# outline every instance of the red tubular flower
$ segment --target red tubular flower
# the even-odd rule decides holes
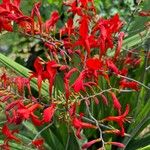
[[[4,102],[9,100],[11,97],[10,95],[6,95],[1,97],[0,102]]]
[[[119,74],[119,70],[118,69],[112,60],[108,59],[110,60],[106,60],[106,64],[109,69],[116,74]]]
[[[70,1],[64,3],[64,5],[69,6],[70,6],[70,10],[69,8],[68,12],[72,12],[74,15],[77,14],[80,16],[81,14],[82,16],[82,12],[80,7],[78,7],[78,4],[76,0],[72,1],[70,4]]]
[[[99,99],[96,97],[93,98],[96,105],[100,104],[99,103]]]
[[[84,82],[83,81],[85,77],[85,73],[83,72],[81,72],[79,76],[75,81],[72,86],[72,88],[73,88],[75,92],[84,91],[85,91]]]
[[[123,33],[125,32],[120,32],[118,36],[118,43],[117,47],[114,57],[116,60],[118,56],[119,56],[121,48],[122,48],[123,40],[125,34]]]
[[[80,140],[81,138],[80,133],[82,129],[88,128],[92,128],[96,129],[97,127],[89,123],[86,123],[81,121],[83,114],[80,114],[80,117],[78,118],[74,116],[73,118],[72,116],[72,125],[76,128],[77,132],[76,130],[76,135]]]
[[[134,52],[136,53],[136,50],[134,49],[132,50],[130,50],[128,54],[124,60],[124,65],[128,65],[132,67],[134,67],[140,64],[141,62],[141,58],[139,57],[135,57]]]
[[[0,28],[0,33],[3,29],[4,30],[11,32],[13,31],[13,28],[11,24],[11,20],[10,22],[7,18],[1,18],[0,16],[0,23],[1,21]]]
[[[16,110],[20,108],[24,108],[24,105],[22,103],[22,99],[17,99],[19,100],[13,101],[7,105],[5,109],[5,113],[8,123],[20,124],[23,120],[24,119],[20,117],[16,111]]]
[[[82,7],[87,8],[87,7],[89,0],[79,0],[81,3]]]
[[[121,105],[118,99],[114,93],[112,91],[111,94],[113,102],[113,105],[116,110],[117,108],[117,110],[120,115],[121,109]]]
[[[39,104],[33,104],[35,105],[30,105],[32,106],[27,108],[27,106],[24,106],[24,108],[19,108],[17,111],[17,112],[22,118],[23,119],[29,119],[30,116],[36,109],[41,107],[41,105]]]
[[[150,16],[150,11],[140,11],[139,14],[139,16],[145,17],[148,16],[146,17]]]
[[[54,84],[54,82],[56,75],[57,71],[57,67],[60,66],[54,61],[48,61],[46,65],[46,70],[43,75],[45,79],[46,77],[49,81],[49,93],[51,97],[52,94],[52,88]]]
[[[4,3],[0,4],[0,16],[1,14],[0,19],[0,33],[3,29],[4,30],[11,32],[13,31],[13,26],[12,28],[11,21],[6,17],[11,14],[11,12],[9,8],[9,3],[3,2]]]
[[[111,48],[112,49],[114,44],[113,43],[113,35],[118,32],[119,32],[119,31],[122,26],[123,22],[119,19],[119,15],[117,14],[112,17],[113,18],[108,19],[100,18],[99,20],[93,29],[92,34],[95,34],[97,31],[100,32],[100,36],[98,38],[100,49],[100,57],[101,59],[102,55],[105,55],[106,53],[108,48]]]
[[[11,150],[9,145],[7,140],[5,143],[0,145],[0,148],[3,150]]]
[[[86,64],[87,68],[91,70],[96,70],[101,69],[102,65],[102,62],[97,58],[89,58],[88,60],[87,58]]]
[[[45,26],[46,32],[49,33],[50,29],[54,27],[54,26],[57,22],[59,18],[59,13],[56,11],[52,12],[52,13],[49,20],[46,21]]]
[[[128,121],[126,117],[128,115],[129,111],[129,105],[127,104],[125,112],[121,115],[117,116],[110,116],[106,118],[103,119],[103,121],[113,121],[117,123],[120,127],[121,128],[120,135],[123,136],[124,136],[125,131],[124,130],[124,122],[127,121]]]
[[[126,68],[122,68],[124,69],[120,70],[120,75],[127,76],[128,72],[128,69]]]
[[[35,19],[34,18],[35,14],[37,17],[40,28],[40,34],[42,31],[42,18],[39,10],[41,5],[41,2],[36,2],[38,3],[35,3],[31,13],[31,18]]]
[[[33,145],[40,150],[44,150],[42,147],[44,143],[44,139],[42,138],[38,138],[40,139],[37,139],[33,141],[32,140],[32,145]]]
[[[111,25],[111,30],[114,34],[115,33],[119,32],[122,26],[123,26],[123,22],[120,20],[119,15],[118,13],[116,14],[111,18],[110,17],[109,22]],[[108,24],[108,26],[109,26],[109,25]]]
[[[136,66],[140,65],[141,61],[141,58],[137,58],[137,60],[135,57],[133,64],[134,62],[134,66]]]
[[[102,102],[106,105],[108,105],[108,101],[104,94],[100,94],[101,98],[102,98]]]
[[[89,21],[88,16],[82,16],[81,20],[80,21],[79,33],[82,38],[85,39],[87,38],[89,29],[88,30],[88,25]]]
[[[82,149],[86,149],[92,146],[92,145],[101,141],[101,139],[95,139],[93,140],[88,142],[82,145]]]
[[[69,114],[71,117],[75,116],[76,110],[76,105],[78,104],[74,103],[70,106],[69,113]]]
[[[70,95],[70,89],[69,84],[69,80],[71,76],[74,72],[77,72],[77,69],[76,68],[72,68],[69,72],[65,74],[64,79],[64,85],[66,97],[67,101]]]
[[[94,82],[89,82],[91,81],[87,82],[83,82],[85,81],[83,80],[87,78],[86,70],[83,70],[79,75],[78,77],[72,85],[71,87],[73,88],[76,93],[80,92],[81,91],[85,92],[86,88],[87,87],[91,88],[91,86],[95,86],[98,85]]]
[[[19,8],[20,6],[20,0],[16,0],[12,1],[3,1],[2,5],[1,3],[0,6],[0,15],[1,13],[0,21],[1,23],[0,28],[0,32],[2,29],[12,32],[13,30],[13,28],[12,21],[16,21],[17,18],[23,16],[23,14],[20,10]]]
[[[61,29],[60,30],[60,35],[62,35],[67,34],[70,40],[70,35],[74,32],[73,21],[73,19],[71,18],[69,19],[68,20],[65,27]]]
[[[29,34],[33,33],[31,34],[35,33],[34,28],[34,21],[31,17],[27,16],[19,16],[21,17],[16,17],[18,18],[14,19],[15,21],[19,26],[25,33],[31,33]]]
[[[14,81],[14,82],[17,86],[19,94],[23,95],[24,88],[27,87],[30,94],[31,92],[29,81],[27,78],[19,77],[19,76],[15,78]]]
[[[16,142],[20,142],[20,139],[14,136],[13,134],[18,132],[18,130],[12,130],[14,131],[9,130],[8,126],[5,124],[2,129],[2,134],[6,136],[6,137],[5,141],[10,140],[15,140]]]
[[[107,130],[103,131],[103,133],[112,134],[114,134],[118,136],[119,135],[121,135],[121,131],[117,129],[113,129],[111,130]],[[125,133],[124,132],[124,136],[131,136],[129,134]]]
[[[19,8],[20,6],[21,0],[14,0],[13,3],[13,4]]]
[[[43,77],[43,73],[44,69],[42,65],[41,61],[39,57],[38,56],[34,63],[35,72],[32,72],[32,75],[30,76],[30,80],[35,77],[36,79],[37,77],[37,83],[39,91],[40,94],[42,83]]]
[[[105,55],[107,49],[106,44],[107,38],[108,40],[109,34],[110,34],[106,28],[106,27],[103,26],[105,25],[99,25],[99,29],[101,33],[101,34],[99,38],[100,44],[100,57],[101,59],[102,55]],[[109,41],[110,41],[110,40],[109,39]]]
[[[43,113],[43,121],[46,123],[50,122],[55,112],[56,108],[56,104],[51,104],[51,106],[45,109]]]
[[[139,84],[137,82],[131,81],[127,81],[124,79],[120,81],[120,87],[124,89],[125,88],[129,88],[133,89],[137,91],[139,90]]]
[[[79,31],[81,37],[82,38],[78,40],[82,42],[82,44],[87,51],[88,55],[90,55],[90,45],[88,37],[89,37],[88,32],[89,28],[88,30],[88,23],[89,21],[88,16],[82,16],[82,18],[80,22],[80,26]]]
[[[6,88],[8,79],[9,79],[6,74],[7,73],[3,73],[0,78],[0,81],[4,82],[3,83],[4,88]]]
[[[35,113],[31,113],[30,116],[32,121],[35,126],[39,126],[43,125],[43,121],[39,119],[39,117],[35,115],[33,114]]]
[[[79,23],[80,24],[79,29],[80,38],[74,43],[74,48],[76,46],[80,46],[84,47],[87,52],[88,56],[90,56],[90,52],[91,44],[90,37],[88,31],[89,33],[88,25],[89,21],[89,17],[87,15],[83,15]]]
[[[107,142],[104,144],[114,145],[118,147],[123,148],[125,147],[125,145],[119,142]]]

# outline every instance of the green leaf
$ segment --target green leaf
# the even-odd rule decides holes
[[[150,147],[149,143],[150,145],[150,135],[147,135],[149,136],[139,138],[135,140],[132,140],[129,144],[126,149],[133,150],[138,150],[136,149],[141,150],[144,149],[141,147],[147,147],[148,144]]]
[[[30,147],[26,145],[27,146],[23,145],[22,145],[18,143],[9,142],[9,144],[11,148],[11,150],[24,150],[22,149],[31,150],[35,150],[35,149]],[[3,144],[3,140],[0,140],[0,144]]]
[[[150,145],[147,146],[139,149],[137,150],[150,150]]]
[[[147,39],[149,36],[149,31],[148,30],[144,30],[130,37],[127,37],[123,42],[123,49],[129,48],[128,49],[132,48],[132,47],[142,43],[147,40]]]

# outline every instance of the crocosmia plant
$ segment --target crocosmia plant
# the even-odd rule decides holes
[[[150,62],[150,44],[144,44],[149,42],[149,20],[142,24],[144,28],[130,32],[130,22],[132,22],[132,16],[129,20],[129,24],[117,13],[104,18],[98,10],[94,0],[70,0],[62,2],[62,6],[65,10],[66,16],[63,23],[61,22],[62,18],[62,12],[55,10],[51,12],[49,18],[44,20],[41,12],[42,2],[36,2],[28,16],[22,9],[22,0],[2,0],[0,7],[0,31],[3,37],[4,32],[12,32],[11,34],[17,33],[25,38],[37,41],[42,45],[42,55],[37,55],[32,61],[32,69],[30,70],[11,60],[10,58],[0,54],[1,71],[0,72],[0,108],[3,118],[0,123],[1,128],[0,147],[3,150],[20,150],[27,149],[32,150],[36,149],[41,150],[87,150],[113,150],[120,149],[132,150],[147,146],[150,138],[149,132],[142,131],[148,126],[150,120],[150,86],[149,88],[150,80],[149,68]],[[132,15],[136,14],[138,18],[147,19],[150,15],[149,10],[141,10],[137,9],[141,2],[136,2],[138,3]],[[141,143],[142,138],[144,139]]]

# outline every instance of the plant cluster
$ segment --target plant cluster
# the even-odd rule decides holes
[[[20,8],[20,0],[3,0],[0,6],[0,31],[14,32],[14,26],[17,27],[18,32],[25,36],[40,39],[43,43],[45,54],[44,58],[37,57],[34,63],[34,71],[30,72],[30,76],[27,78],[19,76],[13,77],[3,73],[0,77],[0,101],[3,105],[4,112],[7,120],[2,127],[2,133],[4,136],[4,142],[0,147],[6,150],[11,149],[9,144],[12,140],[19,143],[23,141],[17,136],[18,130],[12,128],[16,128],[21,125],[24,121],[31,121],[36,127],[41,126],[52,125],[55,121],[63,123],[67,126],[69,132],[75,131],[75,135],[80,140],[84,139],[82,131],[88,130],[96,132],[97,136],[82,144],[82,149],[86,149],[96,144],[98,150],[103,150],[108,145],[113,145],[122,148],[125,146],[118,141],[111,141],[104,135],[113,135],[122,137],[129,136],[126,132],[125,127],[126,122],[130,122],[131,118],[128,115],[131,108],[128,102],[121,102],[124,100],[119,99],[117,95],[122,93],[139,91],[143,84],[129,77],[129,70],[138,67],[141,62],[141,56],[134,55],[135,49],[125,53],[122,52],[122,48],[123,40],[126,35],[122,30],[124,23],[117,14],[107,19],[100,17],[97,14],[93,0],[77,0],[69,1],[62,3],[67,7],[68,19],[63,27],[57,28],[57,23],[60,17],[57,11],[53,12],[48,20],[43,21],[40,12],[41,3],[39,2],[34,5],[32,10],[30,16],[25,15]],[[100,114],[98,115],[93,113],[93,109],[100,109],[99,105],[107,110],[112,109],[112,115],[106,116],[102,118]],[[44,149],[44,139],[37,137],[27,144],[32,145],[39,149]],[[37,93],[35,93],[30,84],[35,78],[37,82]],[[48,95],[43,95],[42,90],[44,82],[48,85]],[[58,81],[62,84],[60,90],[57,85]],[[115,123],[115,126],[110,126],[111,121]],[[149,12],[147,12],[141,15],[149,15]],[[101,85],[105,82],[105,87]],[[125,108],[121,104],[125,103]]]

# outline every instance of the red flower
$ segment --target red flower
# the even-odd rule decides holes
[[[125,147],[125,145],[119,142],[107,142],[104,144],[114,145],[118,147],[123,148]]]
[[[76,68],[72,68],[69,72],[65,74],[64,79],[64,85],[66,97],[67,101],[70,95],[69,81],[70,78],[73,73],[77,71],[77,69]]]
[[[19,9],[21,1],[22,0],[14,0],[13,2],[15,6],[17,6]]]
[[[59,13],[56,11],[52,12],[52,13],[49,20],[46,21],[45,26],[46,32],[49,33],[51,28],[55,27],[54,26],[57,22],[59,18]]]
[[[112,60],[108,59],[110,60],[106,60],[106,64],[108,68],[109,69],[116,74],[119,74],[119,70],[118,69]]]
[[[73,118],[72,116],[72,125],[77,129],[76,134],[76,135],[80,140],[81,138],[80,133],[82,129],[88,128],[92,128],[96,129],[97,127],[89,123],[86,123],[81,121],[83,114],[80,114],[80,117],[78,118],[74,116]]]
[[[57,71],[57,67],[60,66],[54,61],[48,61],[47,65],[46,66],[46,70],[44,76],[45,74],[44,78],[47,78],[49,81],[49,93],[51,97],[52,91],[52,89],[56,75]]]
[[[102,102],[106,105],[108,105],[108,101],[104,94],[100,94],[101,98],[102,98]]]
[[[30,79],[35,78],[33,77],[37,78],[37,82],[39,91],[40,94],[42,83],[43,77],[43,73],[44,69],[40,58],[38,57],[37,57],[34,63],[35,72],[32,72],[32,76],[31,74]]]
[[[114,93],[112,91],[111,94],[113,102],[113,105],[116,110],[117,108],[119,115],[121,111],[121,105],[118,99]]]
[[[4,30],[11,32],[13,31],[13,28],[11,24],[11,20],[10,22],[7,18],[4,18],[0,17],[0,23],[1,21],[0,28],[0,33],[3,29]]]
[[[7,82],[9,79],[6,75],[6,73],[3,73],[0,78],[0,81],[4,82],[3,83],[4,88],[6,88],[7,84]]]
[[[23,119],[29,119],[30,116],[36,109],[41,107],[41,105],[39,104],[34,104],[29,107],[25,106],[23,108],[19,108],[17,111],[17,112],[22,118]]]
[[[150,11],[141,11],[140,10],[139,15],[143,17],[148,16],[150,16]]]
[[[92,34],[96,34],[97,31],[98,33],[99,31],[100,35],[98,38],[100,50],[100,57],[101,59],[102,55],[105,55],[106,53],[108,48],[111,48],[112,49],[114,44],[113,43],[113,35],[118,32],[119,32],[119,31],[122,26],[123,22],[119,19],[119,15],[117,14],[112,17],[113,18],[108,19],[100,18],[96,25],[95,26],[92,31]]]
[[[74,43],[74,47],[77,46],[81,46],[87,51],[88,57],[90,55],[91,41],[90,42],[91,38],[90,40],[91,37],[88,32],[89,32],[88,25],[89,21],[89,17],[87,15],[83,15],[79,23],[80,24],[79,29],[80,38]]]
[[[133,89],[137,91],[139,90],[139,84],[137,82],[131,81],[127,81],[124,79],[120,81],[120,87],[123,88],[129,88]]]
[[[33,35],[34,31],[34,21],[31,17],[25,16],[22,16],[18,17],[14,19],[15,21],[19,26],[20,27],[22,28],[25,33],[32,33]]]
[[[38,138],[40,139],[37,139],[33,141],[32,142],[33,145],[40,150],[44,150],[43,149],[42,147],[44,143],[44,139],[42,138]]]
[[[88,35],[88,30],[89,32],[88,25],[89,21],[88,16],[82,16],[82,17],[80,21],[79,33],[82,38],[86,40],[86,39]]]
[[[101,141],[101,139],[95,139],[93,140],[88,142],[82,145],[82,149],[86,149],[90,147],[94,144]]]
[[[74,32],[73,21],[73,19],[71,18],[69,19],[68,20],[66,24],[66,27],[65,27],[60,30],[60,34],[63,35],[63,34],[67,34],[70,39],[70,35]]]
[[[38,78],[37,79],[39,92],[40,94],[42,83],[43,80],[48,79],[49,81],[49,89],[50,97],[52,93],[52,89],[54,82],[57,71],[57,67],[59,67],[59,65],[54,61],[48,61],[46,65],[46,70],[44,70],[44,68],[40,59],[41,58],[37,58],[34,63],[35,72],[32,72],[32,76],[31,74],[30,79],[32,79],[34,77]]]
[[[51,106],[45,109],[43,113],[43,121],[47,123],[50,122],[53,116],[56,109],[56,104],[51,104]]]
[[[6,136],[6,137],[5,141],[10,140],[15,140],[16,142],[20,142],[20,139],[19,139],[12,134],[17,133],[18,133],[18,130],[12,130],[14,131],[9,130],[8,126],[5,124],[2,129],[2,134]]]
[[[139,65],[141,62],[141,58],[137,57],[136,57],[133,55],[135,51],[136,54],[136,50],[134,49],[130,51],[124,60],[124,65],[129,65],[133,67]]]
[[[86,65],[88,69],[92,70],[96,70],[101,69],[102,65],[102,62],[97,58],[90,58],[86,61]]]
[[[6,143],[0,145],[0,148],[3,150],[11,150],[9,144],[8,146],[8,141],[4,142]]]
[[[123,40],[125,34],[123,33],[125,32],[120,32],[118,36],[118,43],[117,47],[114,57],[116,60],[118,56],[119,56],[121,48],[122,48]]]
[[[91,0],[79,0],[81,3],[82,7],[86,8],[88,4],[88,2]]]
[[[127,76],[128,72],[128,69],[126,68],[122,68],[124,69],[120,70],[120,75]]]
[[[2,96],[0,100],[0,102],[4,102],[10,99],[12,97],[9,95],[5,95],[7,96]]]
[[[14,82],[17,86],[19,94],[23,95],[24,89],[26,86],[31,94],[31,91],[29,81],[27,78],[19,77],[19,76],[15,78],[14,81]]]
[[[124,130],[124,122],[127,121],[128,121],[126,117],[128,115],[129,111],[129,105],[127,105],[126,108],[125,112],[121,115],[117,116],[110,116],[102,120],[105,121],[113,121],[117,123],[120,127],[121,128],[120,135],[123,136],[124,136],[125,131]]]
[[[79,76],[75,81],[72,86],[75,92],[78,92],[82,90],[83,91],[85,91],[84,82],[83,82],[85,77],[85,73],[83,72],[81,72]]]
[[[74,103],[70,106],[69,113],[69,114],[71,117],[75,116],[76,110],[76,105],[78,104]]]
[[[43,125],[43,120],[40,120],[38,116],[34,115],[34,113],[31,113],[30,116],[32,121],[35,126],[39,126]]]
[[[91,81],[92,82],[88,81],[90,82],[84,82],[84,79],[88,78],[87,77],[86,70],[83,70],[75,81],[72,85],[72,89],[73,88],[75,92],[80,92],[81,91],[85,92],[86,89],[84,88],[87,87],[91,88],[91,86],[96,86],[97,84],[96,83]]]
[[[31,18],[35,19],[34,18],[35,14],[37,17],[40,28],[40,32],[42,32],[42,18],[39,10],[41,5],[41,2],[37,2],[36,5],[35,3],[31,13]]]
[[[25,107],[22,103],[22,99],[20,99],[18,100],[12,101],[11,103],[7,104],[6,108],[5,109],[5,113],[8,123],[12,123],[19,124],[23,121],[23,118],[15,111],[18,110],[20,108],[25,108]]]
[[[78,4],[76,0],[74,0],[74,1],[70,3],[69,1],[64,3],[64,5],[72,7],[68,10],[68,12],[72,12],[75,16],[75,14],[82,15],[81,9],[82,8],[78,7]]]
[[[110,26],[111,24],[110,30],[114,33],[119,32],[122,26],[123,26],[123,22],[120,20],[119,15],[118,13],[116,14],[111,18],[109,20]],[[107,26],[109,27],[109,23]]]

